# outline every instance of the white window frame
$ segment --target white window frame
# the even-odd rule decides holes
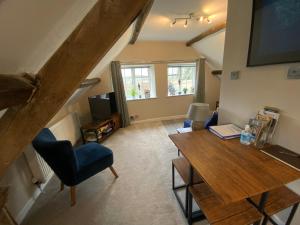
[[[196,68],[197,70],[196,62],[189,62],[187,63],[169,63],[167,69],[167,78],[168,82],[167,93],[168,97],[182,96],[187,95],[191,95],[195,93],[195,86],[196,72],[197,74]],[[188,93],[184,94],[183,89],[182,88],[181,93],[175,93],[175,95],[171,95],[169,92],[169,77],[173,76],[177,76],[177,74],[169,74],[169,68],[171,68],[171,67],[175,68],[179,68],[179,77],[183,76],[182,75],[182,68],[187,67],[193,67],[195,68],[195,72],[193,77],[192,79],[193,91],[192,91]]]
[[[152,98],[156,98],[156,91],[155,78],[154,65],[148,64],[146,64],[142,65],[138,64],[136,65],[123,65],[121,66],[123,82],[124,86],[126,86],[124,74],[123,73],[123,69],[131,69],[131,73],[132,85],[133,87],[137,87],[135,69],[138,68],[148,68],[149,75],[148,76],[150,84],[150,97],[148,98],[145,97],[145,95],[142,95],[142,97],[139,96],[139,92],[137,97],[127,96],[126,94],[126,99],[127,101],[136,100],[140,100]]]

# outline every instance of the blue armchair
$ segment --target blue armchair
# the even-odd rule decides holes
[[[96,143],[91,143],[85,144],[73,149],[70,141],[65,140],[63,141],[57,141],[55,137],[48,128],[44,128],[35,138],[32,142],[34,148],[42,157],[52,169],[61,181],[61,190],[63,190],[65,185],[70,186],[71,200],[71,206],[76,205],[76,185],[103,170],[109,167],[116,178],[119,177],[112,166],[113,162],[113,154],[111,150],[104,146]]]

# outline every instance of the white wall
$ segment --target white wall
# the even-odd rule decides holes
[[[228,9],[228,15],[226,36],[223,69],[223,75],[221,83],[220,106],[220,123],[232,122],[242,126],[249,120],[249,118],[254,116],[258,110],[265,106],[271,106],[279,108],[282,116],[273,142],[286,147],[296,152],[300,153],[300,141],[299,137],[300,129],[300,105],[298,99],[300,95],[300,80],[286,80],[287,70],[291,66],[287,64],[281,65],[276,65],[248,68],[246,65],[251,23],[252,0],[247,0],[243,1],[237,0],[229,0]],[[240,71],[240,80],[230,80],[230,71]],[[300,210],[298,210],[297,217],[292,224],[300,224]],[[291,185],[300,195],[299,182]]]
[[[214,69],[222,69],[223,65],[224,48],[225,42],[225,37],[226,31],[222,30],[201,40],[192,45],[193,48],[200,54],[204,56]]]
[[[151,99],[128,101],[129,114],[138,116],[137,120],[143,120],[166,117],[182,115],[186,114],[189,106],[193,99],[193,95],[183,96],[167,96],[168,91],[167,88],[167,62],[175,60],[194,60],[200,57],[200,56],[193,48],[185,46],[185,42],[153,41],[143,41],[135,43],[135,45],[128,45],[120,54],[116,59],[124,63],[129,63],[139,62],[150,63],[154,61],[160,61],[160,63],[154,63],[156,86],[156,92],[157,98]],[[97,94],[100,94],[113,91],[111,77],[109,67],[101,76],[102,82],[90,90],[80,99],[80,115],[82,122],[91,121],[87,97]],[[207,64],[206,67],[206,102],[210,103],[212,110],[215,106],[215,102],[219,99],[220,81],[211,74],[211,70]]]

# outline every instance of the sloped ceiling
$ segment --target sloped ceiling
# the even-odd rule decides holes
[[[210,28],[216,24],[226,20],[227,14],[227,0],[155,0],[154,4],[140,34],[139,39],[140,40],[179,41],[186,41],[194,37]],[[175,17],[186,17],[189,13],[193,13],[199,16],[213,16],[212,23],[200,23],[194,19],[188,22],[188,27],[184,28],[183,26],[185,22],[184,20],[177,23],[171,29],[170,24]]]
[[[98,0],[53,0],[49,1],[31,0],[22,1],[18,0],[2,0],[0,3],[0,54],[0,73],[10,74],[14,74],[23,72],[36,73],[49,58],[76,27],[82,19]]]
[[[178,0],[156,0],[144,25],[138,40],[149,40],[153,41],[157,40],[160,41],[181,41],[185,42],[193,38],[201,33],[222,22],[226,21],[227,15],[227,0],[184,0],[186,1]],[[225,29],[200,41],[191,46],[196,49],[199,54],[205,56],[214,69],[221,69],[223,62],[223,55],[225,40]],[[170,24],[174,19],[176,17],[186,17],[190,12],[200,16],[213,16],[212,23],[200,23],[194,19],[188,22],[188,28],[183,27],[185,21],[181,21],[177,23],[171,29]]]
[[[225,35],[226,31],[222,29],[222,31],[216,33],[192,45],[192,46],[198,53],[207,58],[208,63],[210,64],[213,69],[222,69],[223,63],[224,48],[225,42]]]
[[[17,74],[25,72],[35,74],[41,68],[57,49],[76,27],[98,0],[53,0],[49,1],[31,0],[22,1],[18,0],[0,0],[0,29],[1,33],[0,38],[0,74]],[[114,46],[100,62],[87,78],[99,77],[102,71],[121,51],[128,43],[131,37],[133,28],[131,26]],[[87,88],[77,90],[69,100],[68,103],[74,103],[79,95],[83,93]]]
[[[133,25],[131,25],[128,29],[116,43],[105,56],[93,70],[89,75],[87,78],[89,79],[97,77],[100,77],[103,71],[109,66],[111,61],[115,59],[127,45],[129,42],[131,38],[133,31]],[[69,99],[66,105],[75,103],[83,93],[84,93],[89,89],[92,87],[87,87],[85,88],[77,89]]]

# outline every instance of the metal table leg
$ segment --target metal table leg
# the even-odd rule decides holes
[[[259,204],[257,207],[258,210],[262,213],[264,212],[264,208],[268,198],[269,194],[269,192],[264,192],[261,197]],[[258,221],[253,224],[255,225],[259,225],[260,223],[260,221]]]
[[[191,225],[192,225],[192,210],[193,212],[192,206],[193,198],[191,193],[189,191],[188,193],[188,224]],[[190,164],[189,178],[189,182],[188,186],[191,185],[193,185],[193,181],[194,173],[193,168]],[[187,189],[188,191],[188,188]]]
[[[298,203],[294,205],[291,211],[287,221],[285,225],[290,225],[295,214],[295,212],[296,212],[299,205],[299,203]]]
[[[195,184],[193,179],[194,177],[194,171],[192,166],[190,164],[189,175],[189,183],[186,188],[188,196],[188,224],[191,225],[192,225],[193,221],[200,221],[206,219],[201,209],[198,211],[193,212],[193,197],[189,190],[189,186]]]
[[[187,217],[188,210],[187,207],[187,197],[186,199],[185,206],[177,192],[179,190],[185,188],[187,191],[187,186],[186,184],[177,186],[175,186],[175,167],[173,163],[172,164],[172,189],[177,200],[180,206],[186,217]]]

